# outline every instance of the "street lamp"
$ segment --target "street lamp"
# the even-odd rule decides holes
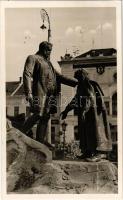
[[[45,9],[41,9],[40,11],[41,17],[43,21],[43,23],[41,27],[39,27],[43,30],[47,28],[44,24],[45,19],[47,21],[49,26],[48,29],[48,42],[50,42],[51,38],[51,34],[50,21],[49,16],[46,10]]]
[[[61,123],[63,134],[63,146],[64,156],[65,154],[65,135],[67,124],[64,120],[62,124]]]

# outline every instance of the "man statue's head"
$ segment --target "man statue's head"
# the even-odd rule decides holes
[[[39,49],[38,53],[42,55],[43,55],[44,58],[49,59],[50,59],[50,55],[52,50],[52,44],[46,41],[44,41],[39,44]]]

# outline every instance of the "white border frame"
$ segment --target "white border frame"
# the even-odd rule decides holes
[[[0,129],[2,134],[0,139],[1,143],[1,154],[0,158],[2,162],[0,163],[2,164],[1,171],[0,193],[1,193],[2,200],[10,199],[14,200],[15,199],[36,199],[34,200],[41,199],[53,199],[55,200],[64,198],[68,200],[75,199],[97,199],[112,199],[110,200],[117,199],[123,199],[123,159],[122,161],[123,157],[122,155],[123,151],[122,145],[123,141],[122,132],[122,123],[123,119],[122,114],[122,62],[122,54],[121,49],[122,45],[121,40],[121,2],[119,1],[63,1],[18,1],[20,2],[14,1],[1,1],[0,4],[0,22],[1,26],[0,45],[0,53],[1,57],[0,62],[0,82],[2,87],[0,87],[1,100],[0,103]],[[62,195],[56,194],[7,194],[6,191],[6,126],[5,109],[6,105],[5,80],[6,82],[5,75],[6,75],[5,70],[5,14],[5,8],[39,8],[41,7],[115,7],[116,9],[117,38],[117,78],[117,82],[118,104],[118,114],[117,118],[118,130],[118,194],[78,194],[80,195],[74,194],[60,194]]]

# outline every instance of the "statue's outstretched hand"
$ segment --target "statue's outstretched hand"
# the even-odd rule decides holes
[[[63,121],[67,116],[67,113],[68,112],[64,111],[60,113],[60,117]]]

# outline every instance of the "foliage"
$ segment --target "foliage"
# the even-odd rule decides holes
[[[77,155],[78,156],[81,155],[81,150],[79,148],[79,141],[73,141],[70,143],[65,143],[65,146],[63,142],[60,143],[56,145],[56,151],[63,152],[64,150],[64,156],[67,158],[75,159]]]

